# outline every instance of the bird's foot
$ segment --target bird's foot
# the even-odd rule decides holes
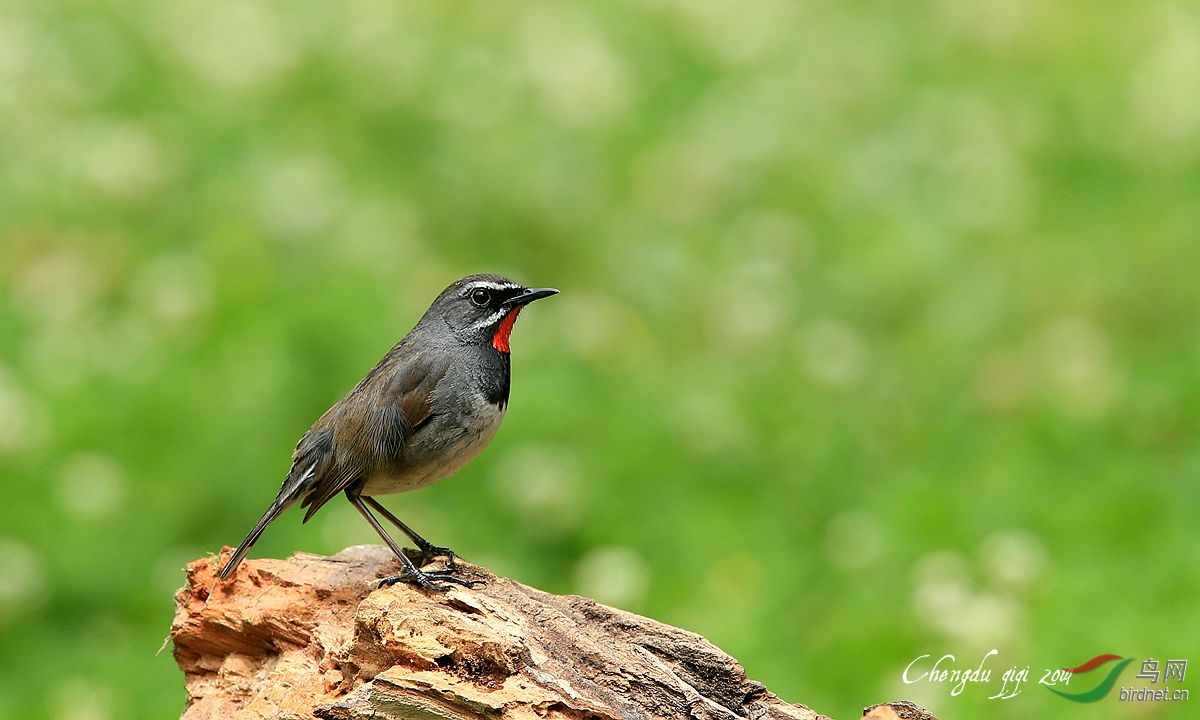
[[[457,561],[458,556],[454,551],[446,547],[437,546],[430,544],[426,544],[415,550],[411,548],[404,548],[405,554],[419,567],[423,567],[429,564],[436,558],[445,558],[447,571],[455,571],[458,567]]]
[[[390,586],[401,582],[413,584],[424,589],[442,592],[449,590],[449,586],[438,582],[453,583],[470,588],[478,584],[482,584],[482,580],[469,580],[458,577],[450,570],[426,571],[417,570],[414,572],[408,571],[399,575],[382,578],[379,582],[379,588]]]

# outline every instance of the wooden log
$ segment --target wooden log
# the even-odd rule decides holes
[[[463,576],[483,583],[438,594],[402,584],[378,589],[378,578],[398,572],[399,564],[385,547],[357,545],[329,558],[300,553],[286,560],[249,559],[227,583],[216,583],[217,557],[195,560],[187,566],[187,584],[176,594],[176,615],[171,630],[175,658],[184,673],[187,697],[183,720],[290,718],[345,720],[364,718],[549,718],[578,719],[659,718],[819,720],[824,717],[804,706],[787,703],[747,676],[739,663],[699,635],[580,597],[553,595],[495,575],[478,566],[461,563]]]

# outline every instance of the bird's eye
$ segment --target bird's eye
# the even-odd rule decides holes
[[[479,307],[483,307],[489,304],[491,300],[491,294],[488,290],[481,288],[477,288],[470,293],[470,301],[475,305]]]

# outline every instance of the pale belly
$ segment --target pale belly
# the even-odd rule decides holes
[[[488,411],[473,415],[473,421],[463,425],[448,427],[444,425],[432,424],[423,428],[410,440],[409,451],[400,467],[378,472],[368,477],[361,494],[369,496],[404,492],[417,489],[454,475],[479,454],[493,438],[501,423],[504,412],[490,405]]]

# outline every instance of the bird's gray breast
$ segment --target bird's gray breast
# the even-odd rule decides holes
[[[455,397],[434,398],[432,416],[408,439],[397,460],[377,469],[365,482],[362,493],[368,495],[395,493],[418,489],[455,474],[482,451],[495,435],[504,416],[504,410],[476,389]]]

